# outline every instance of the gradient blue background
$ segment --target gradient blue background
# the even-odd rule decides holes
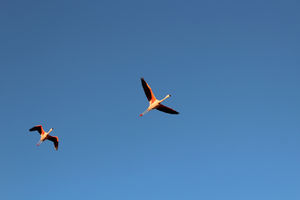
[[[267,200],[300,200],[300,67],[300,12],[299,0],[265,1],[258,0],[244,1],[233,0],[179,1],[38,1],[2,0],[0,8],[0,83],[1,95],[0,196],[4,200],[37,199],[51,200],[55,199],[156,200],[225,200]],[[179,111],[181,115],[170,115],[156,111],[152,111],[140,119],[138,115],[145,110],[148,104],[140,83],[140,77],[144,77],[154,91],[157,98],[162,98],[169,93],[173,96],[164,103]],[[39,147],[34,146],[39,139],[38,134],[27,132],[30,127],[41,123],[46,129],[55,128],[53,134],[60,138],[59,151],[55,151],[51,142],[45,142]]]

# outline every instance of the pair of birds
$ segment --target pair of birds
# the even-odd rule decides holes
[[[166,97],[161,100],[156,99],[156,98],[153,93],[151,88],[143,78],[141,78],[141,81],[144,91],[149,102],[149,107],[142,113],[138,116],[142,116],[144,115],[151,110],[156,109],[163,112],[171,114],[179,114],[178,112],[168,107],[161,104],[163,101],[172,96],[170,94],[166,95]],[[50,133],[55,129],[51,128],[48,132],[45,131],[41,125],[38,125],[28,130],[31,131],[38,131],[41,137],[37,145],[38,146],[43,142],[46,140],[49,140],[53,142],[56,150],[58,149],[59,140],[57,136],[51,136]]]

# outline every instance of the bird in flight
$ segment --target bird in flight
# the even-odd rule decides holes
[[[41,137],[38,143],[37,142],[37,146],[38,146],[43,142],[46,140],[49,140],[53,142],[54,144],[55,149],[57,150],[58,148],[58,141],[59,141],[57,136],[52,136],[49,134],[52,130],[53,132],[53,128],[52,128],[47,132],[46,133],[41,125],[37,125],[37,126],[32,127],[34,128],[29,129],[29,131],[38,131]]]
[[[157,100],[153,93],[151,88],[150,87],[142,77],[141,80],[141,81],[144,91],[149,102],[149,107],[141,114],[138,116],[142,116],[148,112],[153,109],[157,109],[157,110],[171,114],[179,114],[178,112],[168,107],[161,104],[161,102],[162,102],[171,96],[170,94],[166,95],[166,97],[161,100]]]

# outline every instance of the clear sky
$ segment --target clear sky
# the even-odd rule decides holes
[[[0,80],[1,98],[0,193],[1,199],[10,200],[28,199],[33,200],[73,199],[134,200],[267,200],[300,200],[300,48],[300,4],[298,0],[259,0],[243,1],[237,0],[175,1],[139,1],[62,1],[2,0],[0,8]],[[142,117],[137,116],[149,106],[140,82],[140,77],[144,77],[160,100],[167,94],[173,95],[164,104],[179,111],[181,115],[171,115],[154,110]],[[35,146],[40,136],[27,130],[37,124],[42,124],[46,130],[53,127],[52,135],[58,136],[60,140],[59,150],[55,151],[52,143],[46,141],[40,147]]]

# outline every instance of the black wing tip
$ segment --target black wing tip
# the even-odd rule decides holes
[[[156,108],[157,110],[170,114],[179,114],[179,111],[178,113],[175,109],[174,111],[173,109],[163,105],[164,104],[160,104],[160,106]]]
[[[58,137],[57,138],[57,142],[54,143],[54,145],[57,152],[59,146]]]

